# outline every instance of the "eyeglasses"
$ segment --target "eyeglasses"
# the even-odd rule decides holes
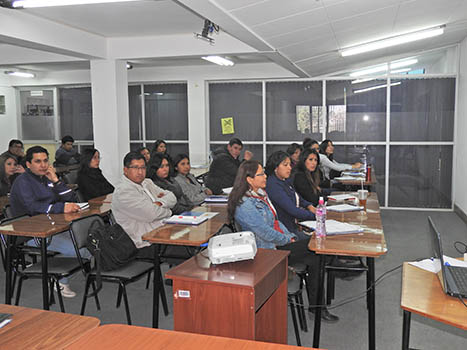
[[[127,168],[136,170],[138,171],[139,170],[146,170],[146,166],[139,167],[137,166],[130,166]]]

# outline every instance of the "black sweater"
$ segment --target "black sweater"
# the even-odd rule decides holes
[[[314,192],[312,185],[308,180],[305,173],[302,171],[296,171],[293,184],[296,191],[306,200],[312,203],[316,207],[319,201],[319,197],[323,195],[318,191]]]
[[[239,167],[241,163],[239,159],[236,159],[231,156],[226,147],[225,148],[219,149],[214,152],[214,159],[211,164],[209,172],[205,182],[206,187],[212,190],[213,194],[221,194],[223,188],[232,187]]]
[[[89,168],[84,170],[80,169],[78,176],[78,189],[82,194],[86,202],[90,199],[108,194],[114,192],[114,186],[108,182],[106,178],[103,175],[101,169],[97,168]]]

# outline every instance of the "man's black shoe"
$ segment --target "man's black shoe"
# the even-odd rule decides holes
[[[339,318],[338,316],[332,314],[328,311],[327,307],[323,307],[321,313],[321,319],[326,322],[330,323],[334,323],[338,322]],[[315,314],[315,308],[311,307],[307,310],[313,314]]]

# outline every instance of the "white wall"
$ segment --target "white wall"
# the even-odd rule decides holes
[[[0,114],[0,153],[2,153],[8,148],[8,144],[9,140],[14,138],[18,138],[18,131],[17,118],[16,103],[15,90],[13,87],[5,85],[6,81],[2,81],[4,82],[0,82],[0,95],[5,96],[6,114]]]
[[[457,46],[453,46],[446,49],[444,53],[440,59],[431,65],[426,67],[425,74],[438,74],[442,73],[451,74],[455,74],[457,70],[457,60],[458,56],[457,51],[458,50]]]
[[[466,135],[467,131],[467,38],[465,38],[460,45],[460,61],[458,87],[457,106],[457,124],[456,147],[456,166],[454,182],[455,184],[455,204],[467,214],[467,183],[466,179],[467,169],[467,163],[464,156],[467,154],[467,139]]]

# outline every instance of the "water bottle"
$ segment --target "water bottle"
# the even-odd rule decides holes
[[[316,236],[317,238],[321,238],[326,236],[326,206],[325,206],[323,197],[320,197],[318,206],[316,210]]]

